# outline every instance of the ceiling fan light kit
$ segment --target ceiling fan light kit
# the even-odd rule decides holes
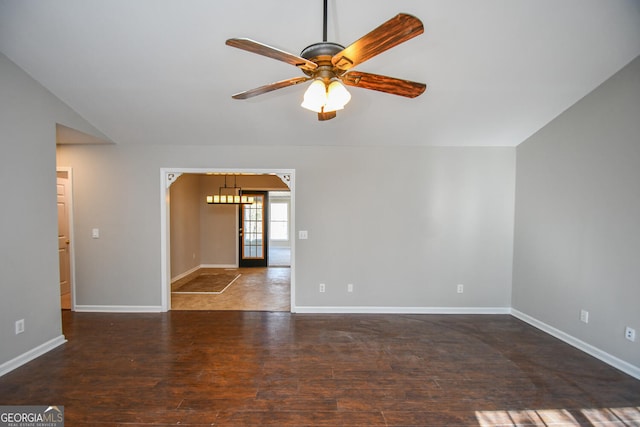
[[[301,106],[318,114],[318,120],[328,120],[336,117],[336,111],[344,108],[352,97],[344,86],[359,87],[411,98],[421,95],[427,89],[425,84],[391,77],[349,70],[371,58],[399,44],[418,36],[424,32],[423,24],[419,19],[411,15],[401,13],[376,28],[346,48],[339,44],[326,41],[327,27],[327,0],[324,0],[323,42],[313,44],[305,48],[298,56],[246,38],[233,38],[226,41],[227,45],[282,61],[299,68],[307,76],[293,78],[273,83],[233,95],[233,99],[245,99],[272,91],[312,80],[304,95]]]
[[[350,101],[351,95],[341,83],[337,80],[332,80],[328,85],[321,79],[316,79],[311,84],[306,91],[301,106],[317,113],[328,112],[332,112],[343,109],[346,104]]]
[[[334,80],[327,86],[327,102],[324,108],[324,111],[334,111],[343,109],[345,105],[349,102],[351,98],[351,94],[347,91],[343,84],[338,80]]]
[[[315,112],[321,113],[327,102],[327,89],[325,84],[322,80],[318,79],[313,81],[304,94],[303,101],[301,104],[302,107]]]

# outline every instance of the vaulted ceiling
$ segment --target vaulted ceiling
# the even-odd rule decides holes
[[[428,89],[422,96],[412,99],[351,87],[352,101],[331,121],[319,122],[315,114],[299,107],[306,84],[282,89],[247,100],[232,100],[231,94],[303,74],[288,64],[226,46],[226,38],[247,37],[298,55],[304,47],[322,40],[323,0],[0,0],[0,51],[117,144],[198,145],[517,146],[640,54],[640,0],[329,0],[328,39],[346,46],[401,11],[422,19],[425,33],[358,66],[358,70],[427,83]]]

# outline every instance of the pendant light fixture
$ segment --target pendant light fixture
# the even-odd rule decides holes
[[[252,196],[247,196],[242,194],[242,188],[236,185],[236,177],[234,174],[234,187],[227,186],[227,175],[224,175],[224,187],[219,187],[218,194],[210,195],[205,196],[207,204],[221,204],[230,205],[249,204],[253,204],[256,199]]]

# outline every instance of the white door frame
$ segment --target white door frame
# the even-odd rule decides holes
[[[69,246],[70,269],[71,287],[71,311],[75,311],[76,303],[76,289],[75,254],[74,231],[74,219],[73,196],[73,171],[71,167],[64,167],[56,166],[56,172],[63,172],[67,173],[68,187],[69,192],[67,196],[68,208],[69,236],[70,245]]]
[[[171,309],[170,234],[170,186],[179,176],[185,173],[199,174],[214,173],[230,173],[274,174],[281,177],[289,187],[291,195],[291,213],[290,224],[291,230],[295,230],[295,169],[246,169],[224,168],[194,168],[162,167],[160,171],[160,187],[161,245],[161,311],[166,312]],[[290,306],[294,312],[295,290],[295,239],[292,235],[291,245],[290,288],[291,299]]]

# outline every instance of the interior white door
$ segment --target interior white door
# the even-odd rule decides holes
[[[62,309],[71,309],[72,291],[70,257],[70,238],[69,231],[70,227],[69,220],[69,182],[68,178],[59,175],[57,179],[57,198],[58,220],[58,243],[60,271],[60,287],[61,305]]]

